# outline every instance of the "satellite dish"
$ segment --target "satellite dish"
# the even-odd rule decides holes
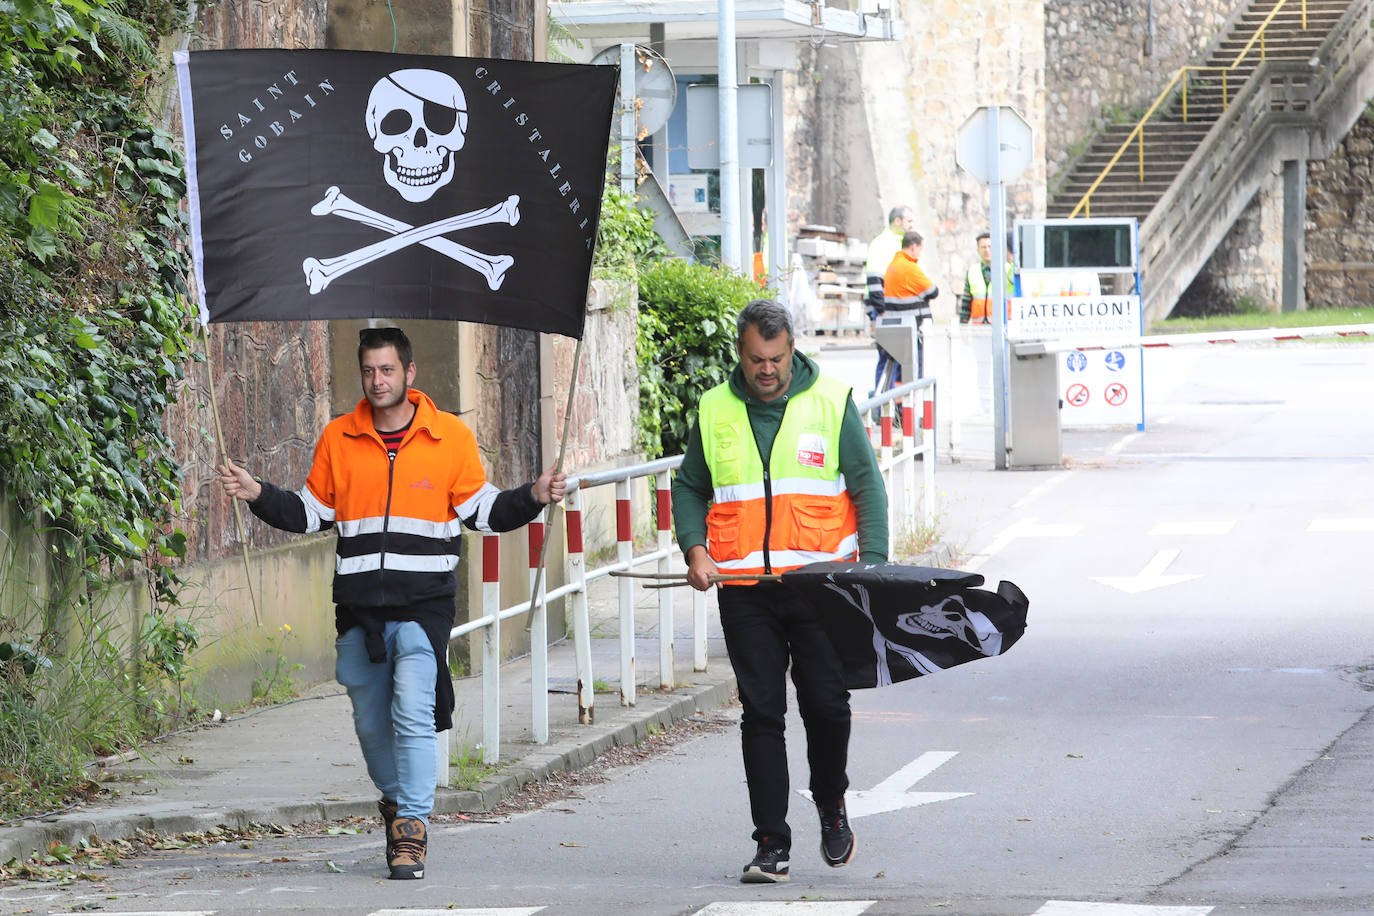
[[[635,45],[636,65],[633,76],[635,93],[636,125],[636,140],[642,140],[661,129],[666,123],[676,104],[677,90],[676,79],[663,57],[651,49],[640,45]],[[597,53],[590,63],[598,65],[618,65],[621,60],[620,45],[612,45]],[[619,118],[615,118],[615,127],[618,132]]]

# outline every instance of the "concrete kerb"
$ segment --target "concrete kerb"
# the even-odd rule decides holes
[[[658,729],[730,702],[736,689],[733,674],[708,675],[708,683],[684,685],[670,694],[641,691],[636,707],[599,708],[606,721],[565,731],[546,745],[521,744],[521,755],[469,790],[438,789],[435,802],[435,813],[487,812],[529,783],[545,781],[554,774],[585,767],[612,747],[634,745]],[[140,831],[166,835],[209,831],[219,827],[243,830],[255,825],[285,825],[376,816],[376,800],[369,797],[300,804],[284,804],[213,809],[192,814],[168,813],[131,815],[117,810],[83,812],[47,822],[27,822],[17,827],[0,828],[0,862],[25,861],[44,852],[55,843],[73,847],[93,836],[106,840],[135,838]]]
[[[589,765],[601,754],[615,747],[634,746],[658,729],[666,728],[695,714],[717,708],[731,701],[736,689],[735,678],[732,674],[714,682],[680,687],[671,694],[640,693],[636,707],[619,709],[610,722],[579,727],[577,731],[543,746],[534,745],[515,762],[503,767],[472,790],[437,790],[435,813],[453,813],[467,811],[488,811],[526,785],[544,781],[557,773],[575,770]]]

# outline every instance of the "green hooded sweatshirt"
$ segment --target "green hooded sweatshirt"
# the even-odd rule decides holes
[[[888,558],[887,495],[872,445],[852,398],[847,405],[839,437],[839,466],[857,513],[860,560],[864,562],[885,562]],[[706,517],[714,491],[711,473],[704,456],[698,420],[691,428],[683,462],[672,483],[673,515],[677,541],[685,555],[695,545],[707,546]],[[761,401],[749,392],[742,369],[736,364],[730,375],[729,384],[732,393],[744,402],[764,466],[768,467],[772,446],[790,398],[810,388],[820,373],[815,362],[800,352],[794,352],[791,378],[787,392],[771,401]]]

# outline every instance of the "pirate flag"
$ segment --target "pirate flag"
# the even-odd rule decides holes
[[[892,564],[831,562],[810,564],[783,574],[780,581],[816,609],[841,658],[848,689],[883,686],[1007,651],[1020,638],[1026,626],[1028,599],[1015,584],[1003,580],[995,593],[977,588],[984,580],[981,575],[951,570]]]
[[[360,318],[461,319],[580,337],[605,176],[611,111],[619,75],[615,67],[327,50],[180,51],[175,55],[184,120],[191,231],[202,322]]]

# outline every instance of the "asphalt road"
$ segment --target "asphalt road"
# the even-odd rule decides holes
[[[1374,777],[1374,602],[1364,578],[1374,546],[1374,345],[1299,343],[1147,352],[1147,428],[1066,432],[1064,470],[994,473],[984,461],[940,466],[940,529],[967,568],[1018,583],[1031,599],[1030,629],[1009,654],[902,685],[856,694],[850,775],[859,854],[845,869],[827,869],[818,857],[815,813],[796,795],[792,883],[775,887],[740,886],[737,873],[753,852],[737,737],[732,727],[708,731],[532,813],[435,827],[425,882],[385,882],[377,834],[300,837],[163,853],[111,871],[103,896],[53,895],[66,909],[76,898],[116,911],[375,913],[397,908],[514,914],[907,914],[937,912],[1007,916],[1234,916],[1374,913],[1374,820],[1368,788]],[[872,366],[871,353],[823,353],[822,365],[839,375]],[[793,786],[806,785],[800,721],[793,721]],[[36,894],[22,905],[35,914],[53,910]]]

